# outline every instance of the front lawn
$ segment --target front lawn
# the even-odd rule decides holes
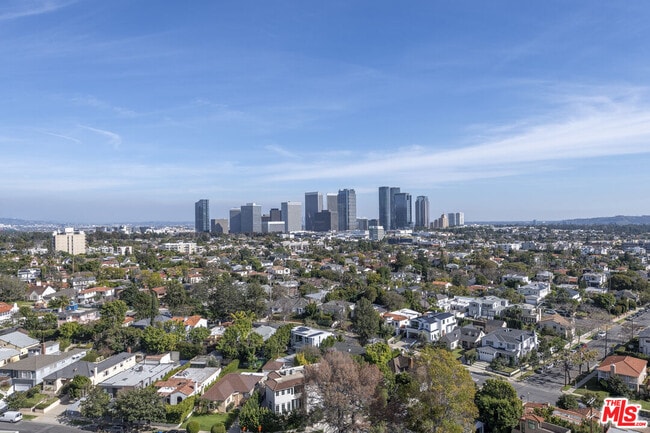
[[[200,430],[206,431],[210,431],[212,426],[217,423],[222,423],[226,426],[230,414],[218,413],[213,414],[199,415],[192,415],[187,421],[183,423],[181,427],[185,429],[187,422],[192,421],[197,421],[200,426]]]

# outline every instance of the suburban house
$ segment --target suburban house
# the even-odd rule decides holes
[[[596,288],[603,288],[607,280],[607,276],[603,273],[587,272],[582,275],[582,278],[585,283],[587,287]]]
[[[0,302],[0,322],[4,322],[11,321],[13,317],[19,310],[19,309],[16,303],[10,304],[4,302]]]
[[[460,346],[464,349],[471,349],[479,347],[481,343],[481,339],[486,335],[481,329],[476,327],[472,325],[467,325],[460,328]]]
[[[34,286],[27,290],[27,299],[31,301],[36,302],[44,301],[44,299],[53,295],[56,294],[56,290],[52,287],[48,285],[49,286]]]
[[[521,313],[520,319],[523,323],[528,324],[533,324],[538,323],[541,318],[541,310],[537,307],[533,305],[529,304],[519,304],[515,306],[520,309]]]
[[[20,358],[20,352],[15,349],[7,347],[2,347],[0,350],[0,367],[5,365],[11,362],[17,362]]]
[[[530,432],[541,433],[571,433],[572,429],[545,422],[544,418],[533,413],[526,413],[520,419],[518,428],[513,428],[511,433],[526,433]]]
[[[188,332],[195,328],[199,328],[202,327],[208,329],[207,323],[207,319],[203,318],[199,315],[195,315],[187,317],[172,317],[171,321],[172,320],[177,322],[182,323],[185,328],[185,331]]]
[[[502,311],[509,306],[509,301],[495,296],[487,296],[485,297],[472,300],[469,304],[467,312],[468,317],[493,319],[499,316]]]
[[[323,340],[329,337],[334,337],[334,334],[330,332],[303,326],[296,326],[291,331],[291,345],[294,349],[298,349],[304,346],[310,346],[319,347]]]
[[[647,376],[647,361],[629,356],[613,355],[605,358],[597,369],[598,380],[605,380],[612,376],[617,376],[623,380],[627,385],[631,389],[638,392],[645,381]]]
[[[103,302],[112,299],[115,295],[115,289],[111,287],[94,287],[81,290],[77,293],[77,302],[80,304],[91,304],[95,302]]]
[[[535,306],[541,303],[546,296],[551,292],[551,287],[550,283],[540,282],[533,282],[517,288],[518,293],[525,297],[525,303],[531,305]]]
[[[87,275],[74,277],[70,279],[71,287],[77,291],[78,291],[94,286],[97,282],[95,276],[91,274],[92,275]]]
[[[382,317],[386,324],[394,328],[396,336],[405,330],[411,320],[416,318],[421,315],[416,311],[408,309],[402,309],[400,310],[384,313],[383,312]]]
[[[499,357],[504,358],[506,362],[518,362],[519,359],[527,354],[538,346],[537,334],[533,331],[527,331],[508,328],[501,328],[488,334],[482,339],[481,346],[477,349],[479,360],[483,361],[490,362]]]
[[[153,356],[147,356],[142,362],[138,363],[129,369],[121,372],[100,382],[99,386],[112,396],[117,396],[118,392],[125,390],[138,389],[144,388],[160,380],[169,372],[179,365],[172,357],[170,353],[166,354]]]
[[[179,372],[167,380],[163,381],[157,381],[154,385],[158,390],[158,394],[164,398],[165,402],[171,405],[176,405],[192,395],[199,395],[211,384],[218,378],[221,368],[215,367],[208,367],[200,368],[190,367]]]
[[[44,378],[43,385],[43,390],[46,392],[56,393],[69,381],[78,375],[88,377],[93,385],[112,377],[121,372],[133,367],[136,363],[136,355],[124,352],[119,354],[114,355],[100,362],[91,362],[80,360],[68,365],[64,368],[50,374]]]
[[[265,389],[265,401],[268,408],[273,412],[277,414],[285,414],[305,406],[304,399],[305,396],[304,391],[305,380],[303,367],[298,367],[272,372],[270,373],[264,385]]]
[[[561,337],[569,340],[574,337],[575,328],[572,322],[563,317],[558,314],[554,314],[554,315],[546,317],[539,321],[538,325],[538,329],[545,329],[554,333]]]
[[[74,349],[67,352],[57,354],[32,356],[5,365],[0,368],[0,375],[9,376],[12,380],[12,384],[15,391],[25,391],[37,385],[41,384],[46,376],[64,368],[85,356],[87,352],[83,349]]]
[[[449,313],[429,313],[410,320],[405,330],[407,338],[422,338],[428,342],[433,342],[437,341],[443,336],[452,331],[457,327],[457,323],[453,314]]]
[[[27,356],[31,350],[38,350],[40,344],[38,340],[30,337],[24,333],[19,331],[15,331],[0,336],[0,347],[12,348],[18,350],[21,358]]]
[[[263,379],[263,375],[249,374],[229,373],[224,376],[211,387],[201,396],[201,400],[207,401],[209,410],[219,412],[225,412],[231,408],[240,406],[255,390],[257,386]]]

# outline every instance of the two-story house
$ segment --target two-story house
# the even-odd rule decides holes
[[[303,407],[305,404],[304,400],[305,396],[304,392],[305,380],[303,367],[297,367],[271,372],[264,385],[265,401],[268,408],[273,412],[277,414],[284,414]]]
[[[609,377],[616,376],[623,380],[630,389],[638,392],[645,381],[647,376],[647,361],[629,356],[613,355],[605,358],[597,369],[598,380],[607,380]]]
[[[474,299],[469,304],[467,311],[467,316],[475,318],[482,318],[493,319],[499,316],[502,311],[509,306],[509,302],[507,299],[499,298],[495,296],[486,296],[486,297]]]
[[[62,369],[85,356],[87,352],[83,349],[73,349],[67,352],[56,354],[31,356],[18,361],[6,364],[0,368],[0,375],[9,376],[12,380],[12,384],[15,391],[25,391],[33,387],[42,383],[45,377],[53,373]]]
[[[551,288],[550,283],[542,282],[532,282],[518,288],[517,289],[518,293],[524,296],[526,305],[527,304],[535,306],[540,304],[547,295],[551,293]]]
[[[457,327],[457,323],[453,314],[444,312],[446,313],[428,313],[419,317],[410,320],[405,330],[407,338],[421,338],[428,342],[433,342],[437,341],[443,336],[452,331]]]
[[[506,362],[518,362],[520,358],[527,354],[538,346],[537,334],[533,331],[527,331],[509,328],[501,328],[487,334],[481,341],[481,346],[477,350],[479,359],[483,361],[490,362],[499,357],[504,358]]]

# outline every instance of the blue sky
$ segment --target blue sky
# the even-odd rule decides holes
[[[212,218],[226,217],[228,209],[254,200],[266,210],[288,200],[304,201],[304,191],[334,192],[343,188],[356,188],[359,216],[377,218],[377,186],[398,186],[414,195],[429,195],[432,215],[464,210],[467,220],[551,220],[577,217],[650,214],[650,19],[650,4],[642,1],[611,2],[599,1],[453,1],[289,1],[185,2],[114,0],[7,0],[0,2],[0,217],[98,223],[152,220],[191,221],[196,199],[209,198]]]

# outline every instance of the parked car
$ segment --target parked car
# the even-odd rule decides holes
[[[606,337],[606,331],[601,331],[603,330],[599,331],[598,332],[596,335],[597,339],[604,338]]]
[[[0,415],[0,421],[3,422],[10,422],[15,423],[21,421],[23,417],[22,413],[17,411],[8,411]]]

